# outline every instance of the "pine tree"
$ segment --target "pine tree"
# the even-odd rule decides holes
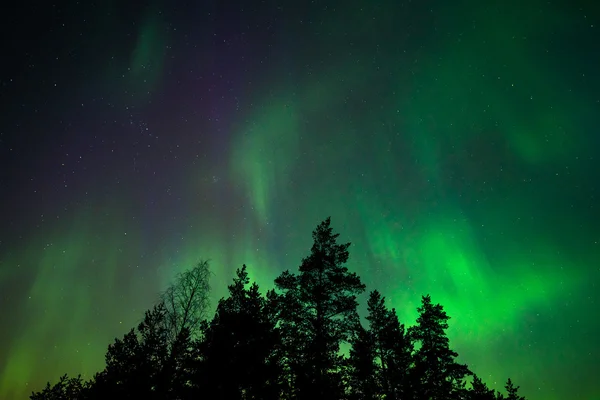
[[[164,399],[171,399],[176,400],[187,399],[192,397],[193,364],[195,355],[193,351],[194,348],[189,329],[184,328],[176,338],[175,342],[171,343],[169,347],[170,353],[163,368],[161,377]]]
[[[469,389],[469,393],[468,400],[496,400],[497,398],[495,391],[493,389],[489,389],[485,383],[475,374],[473,376],[472,387],[470,391]]]
[[[525,400],[525,397],[521,396],[518,392],[518,391],[520,387],[514,385],[510,378],[509,378],[506,383],[505,388],[507,392],[507,395],[506,400]]]
[[[419,315],[416,325],[409,328],[409,336],[420,346],[414,355],[414,367],[411,372],[411,383],[418,398],[424,398],[434,400],[442,400],[464,398],[466,392],[464,378],[471,374],[467,366],[456,362],[458,354],[449,348],[449,341],[446,335],[449,318],[441,305],[432,303],[429,295],[422,297],[422,304],[418,309]]]
[[[349,400],[375,400],[381,391],[377,371],[377,366],[375,362],[375,346],[371,333],[361,326],[357,329],[351,340],[351,347],[347,363],[347,388]]]
[[[95,382],[91,390],[94,398],[107,398],[111,397],[124,398],[130,398],[137,397],[149,399],[164,398],[164,394],[168,389],[163,370],[169,354],[167,332],[164,324],[165,310],[164,305],[158,304],[151,310],[146,312],[144,320],[138,325],[137,331],[132,329],[121,339],[116,339],[114,343],[109,346],[106,356],[106,368],[95,377]]]
[[[279,364],[273,355],[279,339],[278,332],[269,317],[266,306],[266,299],[260,294],[258,285],[254,283],[248,288],[250,282],[244,265],[242,269],[238,269],[233,284],[229,286],[229,297],[220,300],[214,319],[207,327],[204,338],[200,345],[200,351],[204,359],[202,370],[202,375],[198,377],[210,391],[213,397],[227,400],[248,399],[278,399],[280,392],[279,380],[280,376]]]
[[[295,396],[300,399],[336,399],[341,397],[343,390],[340,377],[342,359],[339,353],[340,343],[348,341],[350,335],[360,323],[357,312],[357,303],[356,296],[364,291],[365,287],[355,273],[350,273],[345,265],[349,257],[348,248],[351,243],[337,244],[338,234],[334,234],[328,217],[313,231],[313,244],[310,255],[302,260],[298,275],[285,271],[275,281],[276,288],[282,292],[279,301],[279,320],[283,331],[289,384],[292,389],[288,396]]]
[[[375,356],[378,367],[378,371],[381,393],[387,399],[400,399],[408,390],[408,383],[407,376],[411,361],[412,346],[405,334],[404,325],[400,324],[396,313],[394,309],[389,310],[385,305],[385,298],[376,290],[370,293],[367,305],[369,326],[375,351]]]

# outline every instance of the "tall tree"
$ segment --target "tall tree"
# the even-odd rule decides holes
[[[174,282],[161,294],[160,299],[164,305],[165,311],[165,316],[164,320],[166,325],[169,343],[172,343],[187,329],[193,338],[198,332],[202,321],[206,319],[209,304],[210,284],[210,270],[208,261],[201,261],[193,268],[185,271],[176,275]]]
[[[204,360],[198,379],[199,383],[203,381],[213,397],[227,400],[258,399],[267,400],[280,398],[280,370],[278,361],[275,356],[275,349],[278,345],[279,335],[268,313],[266,306],[266,299],[260,294],[258,285],[254,282],[251,286],[245,264],[241,269],[237,269],[233,284],[229,286],[229,297],[219,301],[215,316],[207,328],[204,338],[200,345],[200,350]]]
[[[449,317],[440,304],[433,304],[429,295],[422,296],[422,304],[418,309],[419,315],[416,325],[409,328],[409,336],[420,346],[414,354],[414,368],[411,370],[412,374],[411,381],[418,398],[424,398],[434,400],[442,400],[464,398],[466,392],[464,378],[472,374],[467,366],[456,362],[458,354],[449,348],[449,341],[446,335]]]
[[[195,352],[189,329],[185,328],[177,337],[175,342],[169,344],[169,354],[162,370],[160,378],[163,399],[170,400],[179,400],[193,398],[192,384],[193,374],[193,365],[197,356]]]
[[[86,391],[88,399],[123,398],[139,398],[169,400],[174,399],[181,399],[188,392],[190,375],[188,366],[192,355],[189,332],[186,328],[181,332],[174,342],[170,343],[165,321],[166,310],[161,302],[152,309],[146,312],[144,320],[138,325],[137,330],[132,329],[121,339],[116,339],[114,343],[109,345],[106,357],[106,366],[104,370],[97,374],[90,384],[90,389]]]
[[[376,399],[381,391],[380,384],[375,357],[376,352],[373,337],[369,331],[359,326],[350,341],[351,347],[347,364],[347,390],[349,400],[372,400]]]
[[[121,339],[116,339],[114,343],[109,345],[106,357],[106,368],[95,377],[95,382],[92,389],[93,398],[131,398],[136,397],[150,399],[162,398],[161,394],[164,393],[164,380],[162,376],[162,371],[168,356],[168,346],[166,330],[164,326],[165,310],[160,303],[151,310],[146,312],[144,320],[138,326],[137,331],[132,329]]]
[[[341,366],[340,343],[348,341],[349,336],[360,324],[357,312],[357,296],[365,290],[365,286],[355,273],[350,273],[345,265],[349,257],[348,248],[351,243],[337,244],[338,234],[334,234],[328,217],[312,232],[313,242],[310,255],[303,259],[297,275],[285,270],[275,281],[276,288],[281,292],[280,311],[279,317],[287,348],[288,365],[294,381],[295,396],[300,399],[319,398],[335,399],[341,397],[343,390],[339,374]]]
[[[385,304],[385,298],[376,290],[370,293],[367,305],[369,326],[375,353],[375,360],[378,367],[378,376],[380,384],[380,393],[387,399],[396,399],[403,398],[408,389],[408,383],[407,376],[411,362],[412,345],[405,334],[404,325],[400,324],[395,309],[388,309]]]

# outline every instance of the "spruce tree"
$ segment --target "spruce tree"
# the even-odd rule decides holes
[[[371,333],[361,326],[357,328],[356,332],[351,340],[351,347],[347,363],[347,390],[349,400],[371,400],[376,399],[379,393],[381,392],[379,378],[375,361],[375,347]]]
[[[409,336],[419,346],[414,355],[414,367],[411,371],[411,383],[417,398],[423,398],[433,400],[446,400],[466,397],[465,377],[472,374],[467,366],[456,362],[458,354],[449,348],[449,342],[446,332],[449,318],[441,305],[432,303],[430,296],[426,295],[422,299],[422,304],[418,309],[419,315],[416,325],[409,328]]]
[[[518,393],[518,391],[520,387],[519,386],[515,386],[510,378],[509,378],[506,383],[505,388],[507,392],[507,395],[506,400],[525,400],[525,398]]]
[[[275,357],[275,349],[278,345],[279,335],[267,311],[265,298],[260,294],[258,285],[254,283],[249,287],[250,283],[245,264],[241,269],[237,269],[233,284],[229,286],[229,297],[220,300],[214,318],[206,328],[204,338],[200,344],[200,352],[203,358],[202,368],[196,379],[203,384],[201,390],[210,390],[211,397],[228,400],[247,399],[278,399],[280,394],[280,370],[278,361]]]
[[[497,398],[495,391],[493,389],[489,389],[485,383],[475,374],[473,376],[472,387],[469,393],[468,400],[496,400]]]
[[[310,255],[303,259],[297,275],[285,270],[275,281],[276,288],[282,293],[279,297],[279,319],[284,336],[289,387],[293,388],[287,396],[302,399],[336,399],[343,396],[340,373],[342,359],[339,353],[341,342],[347,342],[350,336],[360,323],[357,312],[357,296],[364,291],[365,287],[356,273],[350,273],[345,265],[349,257],[348,248],[351,243],[337,244],[338,234],[333,234],[329,217],[313,231],[313,243]]]
[[[378,374],[380,385],[380,394],[387,399],[396,399],[403,398],[404,394],[408,392],[408,383],[407,376],[411,361],[412,346],[405,334],[404,325],[400,324],[395,309],[388,309],[385,305],[385,298],[376,290],[370,293],[367,305],[369,326],[375,351],[375,359],[378,366]]]
[[[151,310],[146,312],[144,320],[138,326],[137,331],[132,329],[121,339],[116,339],[114,343],[109,346],[106,356],[106,368],[95,377],[95,381],[91,390],[93,398],[130,398],[137,397],[149,399],[165,398],[161,396],[165,384],[162,371],[169,354],[167,338],[167,332],[164,325],[165,308],[160,303]]]

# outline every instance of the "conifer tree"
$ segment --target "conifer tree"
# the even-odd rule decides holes
[[[458,354],[449,348],[449,342],[446,332],[449,318],[441,305],[432,303],[430,295],[422,296],[422,304],[418,309],[419,315],[416,325],[409,328],[409,335],[419,347],[414,354],[414,367],[411,371],[411,382],[414,391],[418,398],[424,398],[434,400],[446,400],[460,398],[464,398],[466,392],[464,378],[472,374],[467,366],[456,362]]]
[[[160,303],[151,310],[146,312],[144,320],[139,324],[137,331],[132,329],[121,339],[116,339],[114,343],[109,345],[106,357],[106,368],[96,376],[92,391],[95,398],[128,398],[135,395],[148,399],[160,398],[163,381],[161,373],[168,355],[167,333],[164,324],[165,309]]]
[[[276,288],[282,293],[279,297],[279,319],[284,336],[289,385],[294,389],[288,395],[303,399],[336,399],[342,396],[343,388],[341,384],[340,372],[342,359],[339,353],[341,343],[348,341],[350,335],[360,323],[357,312],[357,303],[356,296],[364,291],[365,287],[356,273],[350,273],[345,265],[349,257],[348,248],[351,243],[337,244],[338,234],[334,234],[328,217],[313,231],[313,243],[310,255],[303,259],[297,275],[285,270],[275,281]]]
[[[509,378],[506,383],[505,388],[507,392],[507,395],[506,400],[525,400],[525,398],[521,396],[518,392],[518,391],[520,387],[519,386],[515,386],[510,378]]]
[[[470,391],[468,396],[469,400],[496,400],[497,397],[495,392],[493,389],[489,389],[485,383],[475,374],[473,376],[472,387]]]
[[[164,399],[169,399],[178,400],[190,398],[192,394],[193,364],[195,356],[193,349],[194,342],[191,337],[191,334],[188,328],[184,328],[179,334],[174,342],[170,344],[169,348],[170,354],[162,370],[161,379]]]
[[[204,383],[203,387],[210,388],[211,397],[228,400],[241,399],[277,399],[280,394],[280,370],[278,361],[274,357],[279,338],[278,332],[268,314],[266,306],[266,299],[260,294],[258,285],[254,283],[249,287],[250,283],[245,264],[241,269],[237,269],[233,284],[229,286],[229,297],[219,301],[215,317],[206,328],[204,338],[200,344],[200,351],[204,359],[201,375],[197,376],[198,381]]]
[[[385,298],[376,290],[370,293],[367,305],[369,326],[375,351],[375,357],[378,368],[378,375],[381,389],[380,393],[388,399],[395,399],[402,398],[404,394],[408,392],[408,383],[407,376],[411,361],[412,346],[405,334],[404,325],[400,324],[395,309],[388,309],[385,305]]]
[[[346,365],[347,365],[347,390],[349,400],[371,400],[376,399],[378,394],[381,392],[379,378],[375,361],[375,347],[371,333],[361,326],[357,329],[351,340],[351,347]]]

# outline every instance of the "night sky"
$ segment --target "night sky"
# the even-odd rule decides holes
[[[91,375],[102,368],[107,345],[135,325],[175,274],[203,259],[211,259],[214,306],[242,262],[248,264],[250,275],[266,290],[281,270],[295,270],[311,247],[311,231],[329,215],[341,241],[351,241],[349,268],[361,276],[369,289],[380,289],[408,326],[414,322],[421,295],[428,293],[448,310],[452,348],[491,386],[499,389],[510,376],[529,400],[600,399],[600,338],[600,133],[600,12],[591,1],[508,0],[318,1],[189,1],[106,2],[17,3],[11,13],[3,13],[0,76],[0,398],[22,398],[65,373]]]

